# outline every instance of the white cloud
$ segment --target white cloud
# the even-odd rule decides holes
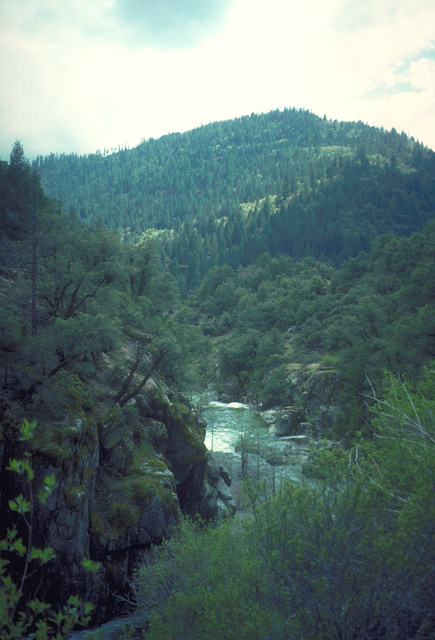
[[[432,1],[420,0],[416,2],[369,0],[363,5],[354,2],[314,0],[302,3],[291,0],[217,0],[208,4],[208,14],[203,11],[204,4],[188,0],[174,5],[175,0],[164,0],[162,7],[176,6],[178,12],[172,12],[171,28],[180,27],[180,41],[169,43],[155,14],[153,32],[140,46],[126,19],[113,22],[121,0],[69,0],[68,4],[55,0],[0,0],[0,158],[7,158],[15,138],[21,139],[28,157],[55,151],[86,153],[127,143],[132,147],[143,138],[159,136],[167,132],[193,128],[207,122],[283,107],[302,107],[332,118],[364,121],[374,125],[404,130],[435,149],[435,74],[433,50],[435,11]],[[133,7],[135,0],[123,0],[125,8]],[[152,24],[145,14],[141,14],[142,23]]]

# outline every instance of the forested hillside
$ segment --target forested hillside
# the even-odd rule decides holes
[[[141,331],[147,345],[143,353],[152,351],[162,373],[167,363],[167,372],[174,380],[187,374],[186,363],[177,371],[183,340],[179,335],[175,346],[174,316],[178,302],[178,292],[172,276],[162,270],[152,243],[144,242],[134,245],[122,243],[117,233],[99,226],[85,227],[72,212],[65,213],[61,204],[46,196],[35,173],[31,171],[20,144],[15,143],[10,162],[0,166],[1,227],[2,237],[0,258],[2,307],[2,384],[1,396],[5,404],[24,415],[30,411],[37,418],[41,402],[44,413],[50,405],[56,416],[56,404],[62,407],[62,399],[56,386],[57,374],[91,375],[102,352],[115,348],[126,331]]]
[[[30,166],[20,142],[14,144],[9,163],[0,163],[0,614],[3,637],[62,637],[81,617],[89,623],[89,610],[80,600],[89,598],[98,604],[97,620],[106,619],[133,588],[139,612],[137,638],[291,638],[429,640],[435,627],[432,601],[435,581],[433,366],[435,355],[435,153],[403,135],[353,123],[332,122],[302,111],[286,110],[224,122],[142,143],[136,149],[86,156],[50,156]],[[282,481],[279,493],[250,485],[243,496],[253,515],[242,524],[209,528],[204,523],[234,512],[228,469],[212,458],[204,443],[206,426],[185,395],[205,391],[226,402],[242,401],[273,418],[272,436],[289,451],[299,437],[309,444],[303,475],[316,480],[299,486]],[[157,542],[159,547],[129,583],[137,559]],[[274,467],[289,464],[287,456],[268,453],[263,462]],[[71,593],[77,593],[57,618],[48,602],[63,604]],[[182,515],[201,515],[201,525],[187,524]],[[162,544],[184,520],[179,535]]]
[[[404,135],[356,123],[330,121],[305,111],[289,109],[208,125],[184,134],[174,134],[108,155],[105,151],[88,157],[67,156],[40,158],[36,165],[49,192],[77,209],[84,224],[98,222],[109,229],[120,229],[130,244],[143,237],[152,238],[163,268],[176,278],[181,294],[188,304],[185,317],[212,341],[210,360],[202,359],[196,384],[209,383],[222,390],[231,386],[234,399],[245,397],[267,406],[300,402],[300,393],[289,384],[295,368],[312,364],[338,372],[344,382],[340,402],[342,417],[332,421],[347,431],[357,428],[349,425],[349,414],[361,415],[362,393],[368,390],[368,380],[381,381],[383,368],[418,375],[419,367],[435,355],[433,319],[433,216],[435,209],[435,154]]]
[[[204,333],[211,336],[214,344],[213,358],[217,363],[218,371],[210,360],[208,380],[219,387],[231,379],[236,395],[262,403],[262,407],[290,405],[302,409],[302,391],[291,379],[297,369],[315,366],[326,372],[339,372],[343,384],[339,395],[342,411],[334,421],[334,436],[349,436],[364,423],[364,394],[370,391],[370,384],[381,385],[383,370],[405,373],[411,378],[418,377],[422,366],[435,357],[435,306],[434,302],[435,244],[435,230],[433,221],[420,233],[413,234],[408,238],[399,238],[385,235],[375,239],[370,252],[351,259],[338,269],[311,258],[297,261],[289,257],[271,258],[265,253],[254,264],[236,271],[227,265],[211,269],[198,291],[189,297],[192,322],[198,322]],[[315,416],[308,416],[309,421],[315,422]]]
[[[322,119],[306,111],[284,110],[208,125],[184,134],[173,134],[144,142],[135,149],[125,149],[109,155],[105,152],[83,157],[64,155],[39,158],[36,165],[49,194],[73,206],[86,224],[100,221],[107,228],[128,230],[135,237],[145,232],[157,238],[162,261],[178,280],[182,295],[200,284],[209,268],[227,263],[234,268],[251,264],[265,250],[271,256],[314,257],[334,266],[370,247],[374,237],[383,233],[406,235],[420,230],[433,214],[435,198],[435,154],[402,134],[388,132],[359,123],[344,123]]]

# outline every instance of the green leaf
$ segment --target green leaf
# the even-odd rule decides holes
[[[23,424],[20,429],[20,439],[21,441],[25,441],[29,440],[32,436],[37,423],[37,421],[34,421],[30,423],[25,419],[24,418]]]
[[[55,554],[52,548],[47,548],[41,549],[32,547],[30,553],[30,560],[38,560],[42,565],[54,559],[55,558]]]
[[[56,485],[55,477],[54,473],[49,476],[47,476],[44,478],[44,482],[46,486],[50,488],[54,488]]]
[[[36,614],[39,614],[50,609],[51,605],[49,603],[45,603],[37,599],[34,599],[28,603],[29,608]]]
[[[84,605],[84,609],[85,615],[91,614],[94,609],[95,609],[95,605],[91,603],[87,602]]]
[[[31,503],[24,498],[21,493],[15,500],[9,500],[8,504],[11,510],[21,514],[28,513],[31,509]]]
[[[50,636],[50,629],[46,621],[44,620],[40,620],[37,624],[37,630],[35,636],[36,640],[47,640]]]
[[[101,563],[99,562],[95,562],[89,559],[85,558],[83,558],[81,562],[81,565],[90,573],[96,573],[101,567]]]
[[[9,459],[9,465],[6,469],[10,471],[13,471],[19,474],[27,473],[27,478],[29,482],[33,479],[34,475],[31,465],[30,461],[26,459],[27,460],[23,460]]]
[[[14,471],[20,473],[20,461],[19,461],[15,459],[10,459],[9,462],[9,466],[5,469],[9,471]]]
[[[56,486],[55,475],[51,474],[52,475],[44,477],[44,485],[38,493],[38,498],[42,504],[45,504],[47,500],[50,496],[55,486]]]
[[[16,552],[22,557],[24,556],[26,552],[26,548],[22,542],[22,538],[20,538],[12,543],[10,550]]]
[[[77,608],[81,607],[80,606],[80,599],[78,596],[74,595],[68,598],[68,603],[74,607]]]

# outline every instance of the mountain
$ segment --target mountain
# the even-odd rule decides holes
[[[306,607],[307,566],[320,568],[308,584],[316,623],[327,609],[344,615],[334,632],[348,623],[349,592],[355,598],[352,628],[376,638],[397,618],[407,633],[396,637],[432,637],[427,618],[434,586],[433,540],[433,359],[435,355],[433,276],[435,269],[435,154],[405,136],[353,123],[330,122],[303,111],[287,110],[210,125],[185,134],[166,136],[114,154],[39,158],[33,172],[18,141],[8,162],[0,163],[0,563],[2,639],[34,635],[38,625],[70,625],[85,611],[75,596],[56,618],[43,602],[62,604],[73,592],[98,604],[97,619],[112,614],[117,600],[125,604],[131,571],[146,549],[171,534],[183,513],[212,519],[235,510],[228,491],[229,475],[204,447],[205,426],[182,391],[213,390],[221,400],[246,400],[267,412],[287,452],[290,439],[302,437],[312,444],[307,474],[328,484],[280,492],[277,502],[263,504],[275,521],[259,527],[260,535],[278,542],[272,553],[276,567],[259,565],[260,588],[266,575],[273,577],[270,594],[279,611],[265,637],[280,628],[283,602],[295,608],[286,623]],[[165,573],[174,608],[166,620],[179,620],[178,611],[188,612],[192,623],[207,619],[201,597],[216,604],[216,615],[202,637],[214,637],[223,609],[210,583],[198,583],[200,539],[188,537],[187,565],[181,579],[195,566],[190,593]],[[301,550],[277,601],[276,578],[282,580],[281,544],[289,532],[280,526],[291,505],[295,523],[307,522],[307,531],[296,528],[282,558],[293,559],[296,546]],[[238,567],[220,544],[214,545],[218,568]],[[324,581],[344,567],[342,589]],[[252,561],[248,538],[231,529]],[[239,595],[225,591],[239,619]],[[264,452],[266,464],[293,464]],[[251,571],[236,580],[245,594]],[[357,558],[352,566],[342,560],[349,549]],[[271,610],[262,596],[254,612]],[[212,570],[221,586],[229,576]],[[154,581],[161,594],[160,563]],[[318,548],[320,561],[313,564],[312,548]],[[260,555],[270,559],[268,541]],[[264,498],[251,492],[253,506]],[[332,557],[331,571],[323,562]],[[176,637],[163,633],[146,637]]]
[[[356,123],[331,121],[301,110],[286,109],[212,124],[181,134],[173,134],[144,142],[134,149],[124,149],[109,155],[105,152],[82,157],[75,155],[54,155],[38,158],[36,165],[47,193],[77,210],[81,219],[88,224],[100,222],[109,229],[122,229],[136,237],[144,233],[156,237],[163,262],[179,282],[182,295],[198,286],[209,269],[216,265],[228,264],[235,268],[251,264],[265,251],[272,257],[283,255],[300,259],[305,256],[312,256],[335,266],[369,248],[374,238],[385,233],[404,235],[420,231],[433,214],[435,202],[435,154],[405,135]]]

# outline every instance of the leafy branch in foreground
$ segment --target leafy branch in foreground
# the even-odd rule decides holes
[[[78,596],[70,596],[67,603],[59,611],[54,611],[51,604],[42,601],[27,592],[26,583],[33,573],[33,567],[41,566],[56,558],[52,548],[38,548],[33,546],[35,499],[33,484],[34,474],[31,461],[31,454],[25,450],[23,459],[10,459],[7,470],[23,476],[28,488],[28,499],[21,493],[14,499],[9,500],[8,505],[11,512],[17,514],[24,524],[25,538],[19,535],[17,523],[7,530],[5,537],[0,542],[0,635],[3,640],[13,640],[29,634],[37,640],[46,640],[50,638],[61,640],[65,634],[77,625],[87,625],[90,621],[90,615],[94,607],[89,603],[82,603]],[[56,485],[55,476],[52,474],[45,477],[43,484],[36,496],[41,505],[46,504]],[[19,441],[26,442],[31,439],[36,427],[36,421],[29,422],[25,419],[20,429]],[[98,571],[100,564],[84,558],[81,565],[90,572]]]

